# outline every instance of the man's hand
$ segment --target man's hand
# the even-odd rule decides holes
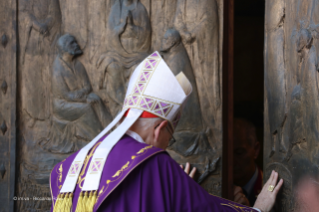
[[[247,206],[251,207],[250,206],[249,200],[248,200],[243,192],[242,188],[238,186],[234,186],[234,202]]]
[[[185,168],[185,170],[183,166],[184,165],[180,165],[181,168],[184,169],[185,173],[189,175],[193,180],[196,172],[196,167],[193,168],[191,172],[190,171],[190,165],[187,161]]]
[[[270,177],[264,186],[255,203],[254,208],[258,208],[259,209],[263,212],[268,212],[273,208],[276,198],[277,195],[280,189],[283,184],[283,179],[280,180],[278,184],[277,185],[278,173],[274,171],[273,170]],[[270,186],[274,186],[273,191],[270,191],[268,190]]]

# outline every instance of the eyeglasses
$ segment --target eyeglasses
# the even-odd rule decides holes
[[[171,136],[171,138],[168,146],[172,146],[176,141],[176,140],[173,135],[173,134],[169,129],[167,124],[166,129]],[[154,128],[156,129],[160,124],[159,124]]]

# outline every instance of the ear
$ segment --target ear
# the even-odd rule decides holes
[[[261,146],[259,141],[256,141],[254,145],[255,154],[254,155],[254,159],[257,159],[258,156],[260,151],[260,146]]]
[[[168,121],[164,120],[166,121],[162,121],[159,125],[154,131],[154,137],[156,143],[159,139],[161,131],[164,130],[168,123]]]

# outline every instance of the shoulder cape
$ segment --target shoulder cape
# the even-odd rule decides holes
[[[101,178],[100,186],[99,187],[97,201],[94,207],[94,212],[98,209],[102,203],[132,171],[142,163],[151,157],[157,154],[166,151],[153,146],[141,143],[126,135],[125,135],[113,148],[105,164]],[[56,165],[52,171],[50,177],[50,186],[52,201],[52,206],[51,210],[52,212],[57,198],[59,194],[65,179],[68,171],[78,167],[73,167],[69,170],[72,163],[78,152],[75,153]],[[78,180],[76,188],[74,192],[73,203],[72,202],[73,207],[72,211],[75,211],[75,207],[82,187],[85,180],[85,176],[93,155],[98,146],[105,137],[103,137],[96,143],[87,156],[80,174]],[[103,168],[98,165],[100,164],[96,164],[96,168]]]

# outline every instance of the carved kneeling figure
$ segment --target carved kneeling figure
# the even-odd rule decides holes
[[[59,54],[56,58],[53,65],[52,85],[53,101],[53,126],[50,132],[49,139],[44,142],[42,140],[40,144],[43,148],[51,152],[68,153],[79,149],[83,144],[75,144],[80,140],[85,141],[89,141],[95,137],[111,120],[112,118],[110,114],[107,110],[99,96],[92,92],[92,88],[85,68],[80,61],[74,57],[83,53],[76,40],[73,36],[67,34],[60,37],[57,44],[59,50]]]

